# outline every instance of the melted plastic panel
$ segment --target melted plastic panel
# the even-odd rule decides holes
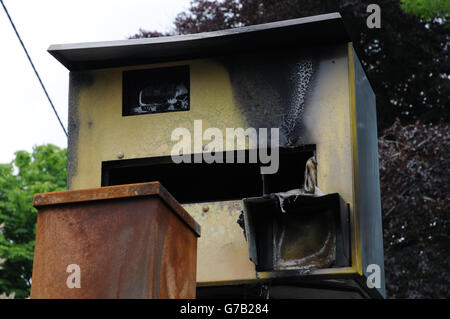
[[[349,257],[349,230],[348,211],[347,207],[338,194],[330,194],[318,197],[306,195],[298,195],[287,198],[283,204],[283,213],[276,196],[272,195],[263,197],[244,199],[244,208],[245,226],[249,248],[250,259],[255,263],[257,271],[286,270],[303,270],[307,272],[314,269],[348,266],[350,264]]]
[[[274,226],[274,270],[301,269],[317,269],[330,267],[336,259],[336,233],[334,220],[332,211],[326,211],[319,214],[292,214],[284,213],[276,215]]]

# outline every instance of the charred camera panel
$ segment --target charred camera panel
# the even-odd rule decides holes
[[[274,191],[286,191],[286,185],[292,188],[300,188],[303,183],[303,173],[306,161],[314,154],[315,145],[308,145],[297,148],[279,149],[279,171],[269,179],[263,178],[260,172],[261,163],[248,163],[249,153],[245,151],[246,163],[237,163],[238,151],[234,151],[234,163],[194,163],[192,154],[191,163],[174,164],[170,156],[102,162],[102,186],[107,186],[145,182],[158,181],[181,203],[209,202],[241,199],[247,197],[263,196],[265,188]],[[222,154],[226,158],[227,152]]]
[[[301,270],[309,271],[315,269],[350,266],[349,219],[348,206],[338,194],[334,193],[318,197],[306,195],[291,196],[282,201],[274,194],[258,197],[244,199],[244,215],[247,238],[249,243],[249,249],[250,259],[255,263],[257,271]]]
[[[179,66],[153,69],[126,71],[123,72],[123,95],[122,116],[181,111],[186,111],[190,109],[190,87],[189,66]]]

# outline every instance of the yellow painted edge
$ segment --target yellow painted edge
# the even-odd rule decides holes
[[[342,267],[340,268],[335,268],[319,269],[313,270],[308,274],[300,276],[296,276],[295,274],[283,274],[283,272],[258,272],[258,278],[252,278],[232,280],[215,281],[211,281],[197,282],[197,286],[201,287],[216,286],[223,286],[243,284],[253,284],[267,282],[273,280],[294,277],[300,279],[308,279],[308,277],[323,276],[336,279],[340,278],[344,278],[351,277],[354,275],[360,275],[355,272],[355,268],[351,267]]]
[[[350,224],[354,226],[351,229],[351,242],[352,266],[358,274],[363,275],[362,262],[360,225],[359,210],[359,192],[358,175],[357,130],[355,90],[355,72],[354,67],[353,46],[350,41],[348,44],[349,82],[350,119],[351,125],[351,138],[353,157],[352,155],[353,165],[353,205],[350,218],[351,218]]]
[[[338,268],[329,268],[312,270],[310,274],[311,275],[344,275],[342,274],[348,275],[353,274],[355,273],[355,269],[352,267],[342,267]]]

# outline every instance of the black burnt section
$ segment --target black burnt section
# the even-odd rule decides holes
[[[233,91],[233,95],[246,119],[248,126],[258,128],[267,127],[280,129],[280,147],[296,147],[306,143],[302,138],[305,134],[304,117],[308,98],[314,87],[314,82],[318,67],[318,58],[320,49],[293,49],[289,52],[276,50],[223,58],[216,59],[226,67],[229,73]]]

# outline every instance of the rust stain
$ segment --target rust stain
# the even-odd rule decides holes
[[[114,186],[110,186],[98,188],[78,190],[35,194],[33,202],[33,206],[37,208],[47,206],[83,202],[134,197],[149,196],[158,196],[187,224],[199,237],[201,230],[200,226],[167,190],[158,182],[149,182],[147,183],[142,183]]]
[[[93,190],[39,194],[34,202],[38,210],[38,218],[31,294],[32,298],[195,298],[196,282],[197,234],[180,216],[179,212],[172,209],[173,202],[168,204],[162,197],[168,197],[168,193],[161,196],[122,196],[125,194],[143,194],[148,195],[161,192],[159,183],[146,183],[149,185],[128,185],[110,189],[101,188]],[[66,281],[69,275],[66,270],[69,264],[78,264],[81,270],[81,288],[67,288]],[[79,201],[79,198],[95,198],[96,200]],[[53,203],[48,206],[41,203]]]

